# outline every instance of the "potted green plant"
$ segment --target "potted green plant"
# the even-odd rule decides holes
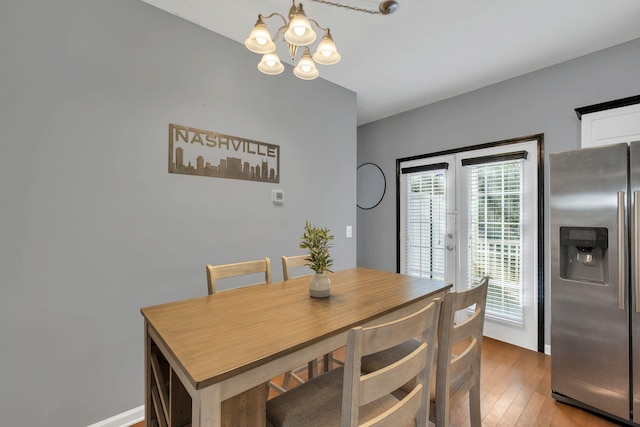
[[[309,221],[306,221],[304,232],[299,245],[301,249],[308,249],[309,253],[306,259],[306,265],[310,267],[316,274],[311,279],[309,286],[310,295],[315,298],[327,298],[330,294],[330,279],[324,274],[331,271],[333,260],[330,255],[329,250],[332,246],[331,240],[335,239],[328,228],[322,228],[313,226]]]

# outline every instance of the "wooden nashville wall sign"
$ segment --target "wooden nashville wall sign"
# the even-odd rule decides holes
[[[280,177],[280,147],[276,145],[218,133],[169,123],[169,173],[183,174],[219,178],[226,178],[275,183],[279,183]]]

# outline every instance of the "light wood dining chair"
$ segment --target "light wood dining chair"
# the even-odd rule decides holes
[[[216,280],[253,274],[264,274],[264,282],[260,282],[255,284],[266,284],[271,283],[271,265],[270,260],[267,256],[265,259],[259,260],[220,265],[206,265],[208,289],[208,294],[212,295],[216,293]]]
[[[301,268],[306,268],[304,276],[308,276],[315,273],[306,264],[308,255],[287,256],[282,256],[282,263],[283,277],[285,281],[296,277],[300,277],[300,273],[296,276],[292,275],[292,270],[296,268],[299,273]],[[334,368],[334,364],[338,366],[343,365],[342,361],[336,358],[333,353],[324,354],[323,359],[323,369],[325,373]],[[309,379],[317,375],[317,361],[309,362]],[[300,381],[299,376],[296,380]]]
[[[481,351],[489,278],[485,276],[478,285],[470,289],[451,293],[449,301],[445,301],[440,318],[442,329],[438,334],[438,348],[435,381],[435,409],[434,413],[436,426],[450,426],[451,402],[459,400],[468,392],[471,427],[481,427],[480,390]],[[455,316],[459,312],[467,318],[456,323]]]
[[[435,372],[431,384],[431,419],[437,427],[449,426],[451,402],[460,400],[468,391],[470,414],[470,426],[481,427],[480,391],[481,348],[489,278],[485,276],[476,287],[458,292],[451,292],[446,295],[440,313],[438,336],[438,343]],[[362,365],[363,372],[373,372],[380,367],[400,359],[411,352],[419,345],[419,341],[414,339],[387,350],[363,358]],[[408,393],[416,379],[401,387],[400,393]],[[464,320],[455,323],[455,314],[460,311]]]
[[[306,259],[309,255],[297,255],[295,256],[282,256],[282,260],[283,280],[289,280],[294,277],[298,277],[301,275],[292,276],[291,270],[295,268],[296,269],[306,267],[307,271],[306,270],[307,275],[313,274],[313,272],[306,264]]]
[[[219,265],[206,265],[208,292],[209,296],[217,293],[216,280],[224,279],[248,275],[264,274],[264,282],[259,282],[251,285],[268,284],[272,282],[271,265],[270,260],[267,256],[265,259],[259,260]],[[267,383],[265,399],[268,398],[269,389],[273,389],[282,394],[287,389],[280,386],[275,381],[270,381]],[[292,372],[288,371],[283,375],[290,376]]]
[[[307,378],[310,379],[318,375],[318,361],[317,360],[310,361],[306,367],[301,367],[285,373],[282,384],[284,389],[289,389],[291,380],[292,377],[300,384],[306,381],[297,374],[303,369],[307,368]],[[307,255],[298,255],[296,256],[282,256],[282,262],[283,280],[286,281],[298,276],[292,276],[291,271],[293,269],[299,269],[306,266],[306,261]],[[307,267],[307,273],[312,275],[312,271]]]
[[[268,401],[266,410],[268,423],[274,427],[354,427],[359,426],[426,427],[428,422],[429,402],[429,384],[434,348],[434,342],[441,300],[436,299],[420,310],[403,318],[376,326],[368,327],[356,327],[348,331],[345,366],[316,377],[297,387]],[[399,361],[370,374],[362,374],[360,369],[362,357],[397,345],[418,335],[420,344],[415,350]],[[407,394],[399,398],[391,394],[413,377],[417,378],[414,388]]]

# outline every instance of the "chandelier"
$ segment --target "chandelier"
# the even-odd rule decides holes
[[[294,62],[299,48],[305,47],[300,59],[293,71],[298,78],[305,80],[312,80],[318,77],[319,72],[315,64],[330,65],[338,63],[341,57],[331,36],[330,29],[320,26],[315,20],[307,18],[302,3],[296,5],[294,0],[292,0],[292,5],[289,10],[288,19],[276,12],[266,16],[259,14],[257,22],[245,42],[245,46],[252,52],[263,55],[257,67],[263,73],[269,75],[278,75],[285,70],[276,51],[275,41],[282,35],[292,60]],[[378,10],[369,10],[324,0],[310,0],[312,1],[362,12],[387,15],[397,10],[399,4],[395,1],[389,0],[381,2]],[[277,16],[282,19],[283,23],[272,39],[264,20]],[[312,56],[308,47],[316,41],[317,35],[310,23],[325,32],[315,51]]]

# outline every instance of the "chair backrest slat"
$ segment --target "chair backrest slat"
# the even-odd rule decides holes
[[[260,260],[220,265],[206,265],[208,288],[208,292],[210,296],[216,293],[216,280],[240,276],[260,273],[264,273],[264,282],[260,282],[255,284],[266,284],[271,283],[271,269],[270,260],[267,256],[265,259]]]
[[[361,376],[360,393],[360,406],[375,401],[389,392],[386,390],[396,390],[415,377],[415,373],[419,372],[424,368],[426,361],[428,348],[427,344],[422,343],[420,347],[400,361],[405,365],[401,368],[391,365],[385,367],[373,373]]]

